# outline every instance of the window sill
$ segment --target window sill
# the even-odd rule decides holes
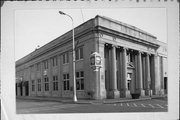
[[[83,59],[79,59],[77,60],[75,61],[77,62],[85,60]]]
[[[63,65],[68,65],[70,63],[63,63]]]
[[[79,92],[84,92],[86,90],[75,90]]]

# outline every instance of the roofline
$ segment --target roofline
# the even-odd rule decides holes
[[[96,18],[98,18],[99,17],[110,21],[116,23],[120,25],[125,26],[131,29],[141,32],[150,36],[154,38],[155,39],[157,39],[157,37],[145,31],[134,26],[120,21],[116,20],[113,19],[105,16],[96,15],[95,19]]]
[[[125,23],[123,23],[119,21],[106,17],[98,15],[94,16],[96,17],[90,19],[74,28],[74,31],[78,33],[76,34],[80,34],[78,32],[78,27],[80,30],[81,26],[82,26],[86,24],[90,21],[92,21],[94,25],[95,26],[90,26],[90,28],[92,28],[96,26],[95,20],[96,22],[97,18],[100,18],[105,19],[111,22],[113,22],[120,25],[125,26],[136,31],[138,31],[150,36],[156,39],[157,41],[156,37],[140,29],[135,27],[136,26],[129,25]],[[51,41],[39,48],[34,51],[33,51],[27,55],[23,57],[16,61],[16,66],[18,66],[26,62],[27,60],[28,62],[28,57],[30,57],[34,54],[41,50],[52,43],[59,40],[62,40],[63,43],[63,39],[65,39],[65,37],[69,37],[67,38],[66,39],[71,39],[71,37],[69,35],[72,30],[69,30],[69,31],[65,33]],[[99,24],[100,23],[97,23],[97,27]],[[56,45],[52,45],[51,47],[55,46]],[[42,53],[41,51],[39,54]],[[147,40],[146,42],[148,42]],[[24,62],[23,60],[24,58]],[[49,50],[49,47],[48,48]]]

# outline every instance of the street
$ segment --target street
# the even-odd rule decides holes
[[[157,99],[138,101],[129,102],[117,103],[105,104],[101,103],[83,104],[66,103],[46,101],[36,100],[27,100],[17,99],[16,105],[17,109],[17,114],[39,113],[102,113],[121,112],[167,112],[168,110],[167,100],[165,99]]]

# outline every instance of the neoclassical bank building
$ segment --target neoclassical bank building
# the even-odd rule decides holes
[[[76,93],[78,99],[85,98],[99,99],[118,98],[131,98],[131,94],[138,94],[143,97],[144,96],[159,95],[167,94],[167,81],[168,77],[167,68],[167,44],[162,42],[158,41],[156,37],[140,29],[113,19],[97,15],[96,17],[89,20],[75,28],[75,71]],[[43,96],[56,97],[73,98],[73,69],[72,35],[72,31],[70,31],[41,47],[35,50],[31,53],[16,61],[16,96]],[[91,57],[95,52],[99,58],[98,66],[94,65]]]

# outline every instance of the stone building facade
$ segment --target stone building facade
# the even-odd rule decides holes
[[[75,28],[76,72],[76,80],[77,98],[91,98],[98,99],[131,97],[131,94],[139,94],[142,96],[149,96],[153,94],[167,94],[167,44],[157,40],[156,37],[146,32],[135,27],[106,17],[96,16],[95,18],[91,19]],[[40,96],[73,97],[72,54],[72,30],[66,33],[47,44],[39,48],[16,62],[16,96]],[[92,71],[90,64],[90,55],[94,52],[99,53],[102,59],[102,67],[97,71]]]

